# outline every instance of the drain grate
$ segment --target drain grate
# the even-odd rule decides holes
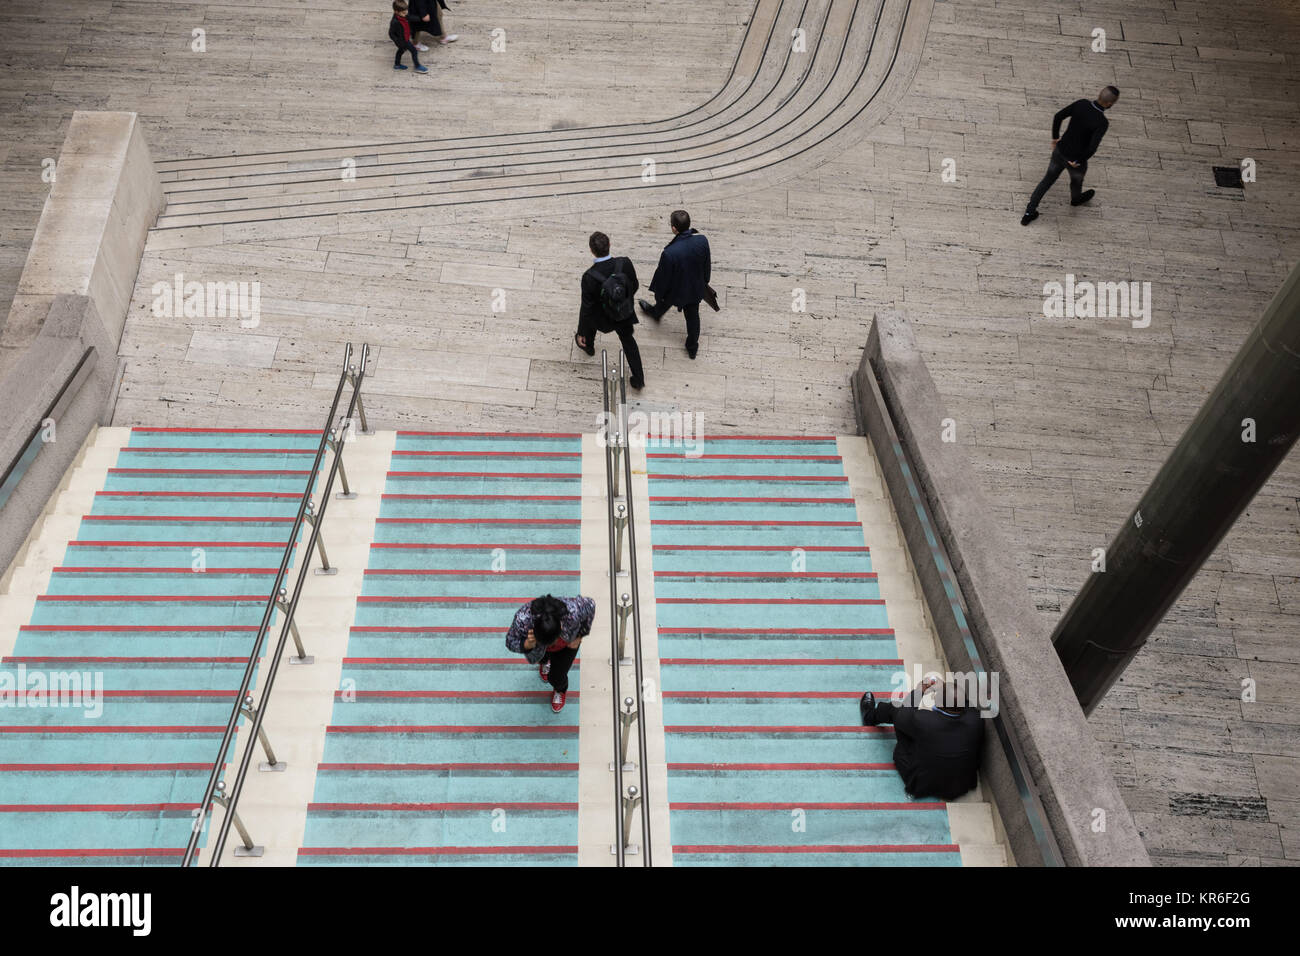
[[[1216,186],[1226,188],[1244,189],[1240,167],[1233,166],[1229,167],[1216,166],[1212,167]]]

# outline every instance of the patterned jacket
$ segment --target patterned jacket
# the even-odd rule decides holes
[[[540,663],[549,649],[557,650],[562,649],[575,640],[589,634],[596,607],[594,599],[581,596],[560,598],[568,610],[561,622],[561,635],[550,647],[539,643],[531,650],[524,650],[524,642],[534,625],[530,602],[524,604],[517,612],[507,633],[505,642],[508,649],[515,653],[522,653],[530,663]]]

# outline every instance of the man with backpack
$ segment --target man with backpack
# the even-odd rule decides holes
[[[579,348],[591,357],[595,355],[594,337],[597,332],[618,334],[630,373],[629,385],[636,390],[645,386],[640,352],[632,331],[636,322],[634,297],[639,285],[634,266],[628,257],[611,257],[609,236],[595,231],[589,238],[589,247],[594,258],[593,264],[581,277],[581,303],[578,327],[574,339]]]

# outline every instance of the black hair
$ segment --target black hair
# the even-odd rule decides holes
[[[1109,98],[1112,104],[1117,101],[1120,95],[1120,92],[1117,87],[1111,85],[1104,88],[1102,92],[1105,95]]]
[[[684,210],[675,210],[670,217],[670,224],[680,233],[686,232],[690,227],[691,220],[689,214]]]
[[[531,603],[530,610],[533,620],[533,630],[539,643],[551,643],[559,636],[562,622],[568,610],[563,601],[548,594],[534,599]]]
[[[589,247],[594,256],[603,257],[609,255],[610,249],[610,241],[608,236],[602,232],[598,231],[592,233],[589,239]]]

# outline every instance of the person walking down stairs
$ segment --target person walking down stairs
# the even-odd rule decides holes
[[[538,665],[540,678],[552,686],[551,707],[558,714],[564,707],[569,686],[568,675],[583,638],[590,633],[596,607],[594,599],[582,596],[556,598],[549,594],[531,600],[518,610],[506,636],[506,646],[511,652],[523,654],[529,663]]]

